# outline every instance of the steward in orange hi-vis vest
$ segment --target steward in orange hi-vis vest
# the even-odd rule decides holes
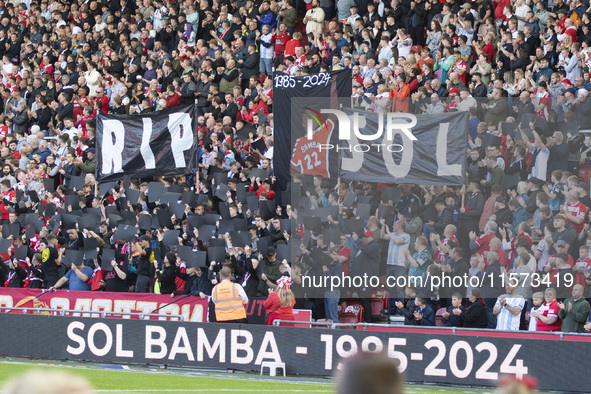
[[[221,282],[215,286],[212,292],[212,299],[215,305],[216,322],[227,322],[246,323],[246,315],[245,306],[248,302],[248,298],[243,288],[239,285],[230,281],[231,271],[228,267],[224,267],[220,272]]]

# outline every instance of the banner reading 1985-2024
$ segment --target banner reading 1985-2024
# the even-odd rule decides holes
[[[195,154],[197,143],[195,108],[191,105],[144,114],[132,115],[104,115],[100,114],[97,118],[97,180],[102,181],[116,180],[122,178],[124,173],[132,177],[142,177],[185,174],[195,171]]]
[[[399,368],[408,382],[425,382],[454,385],[495,387],[503,375],[532,376],[539,379],[539,389],[566,392],[588,393],[591,382],[587,364],[583,361],[588,359],[590,336],[574,334],[497,332],[424,328],[414,327],[387,328],[373,327],[382,331],[362,331],[228,324],[121,319],[108,319],[10,314],[1,314],[3,334],[0,338],[0,356],[13,356],[134,364],[166,365],[187,368],[208,368],[259,372],[262,361],[285,362],[287,373],[311,376],[331,376],[338,370],[344,359],[360,351],[385,352],[388,356],[399,360]],[[559,367],[568,368],[568,373],[555,373]],[[25,335],[38,330],[43,329],[43,335]]]

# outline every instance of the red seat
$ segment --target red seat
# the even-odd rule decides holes
[[[357,305],[361,305],[360,299],[355,297],[351,298],[346,298],[346,300],[345,301],[347,306]]]
[[[382,304],[382,309],[384,310],[388,310],[389,294],[387,290],[379,290],[381,291],[376,291],[372,293],[371,297],[381,299],[383,306]]]
[[[445,326],[445,325],[442,321],[443,315],[446,311],[446,308],[441,308],[436,311],[436,316],[435,323],[436,321],[436,326]]]
[[[382,313],[383,307],[382,299],[378,298],[371,298],[371,313],[372,317],[382,317]]]
[[[416,54],[420,54],[423,48],[421,45],[414,45],[412,46],[411,47],[411,53]]]
[[[358,321],[358,316],[352,313],[344,312],[346,313],[342,313],[339,317],[339,323],[348,324],[356,324],[360,321]],[[354,327],[347,327],[344,329],[357,329]]]

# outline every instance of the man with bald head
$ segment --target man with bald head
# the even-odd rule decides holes
[[[566,299],[565,301],[558,304],[559,308],[558,316],[562,321],[561,331],[566,332],[570,332],[585,333],[584,326],[587,320],[591,308],[589,302],[583,298],[585,288],[580,284],[575,284],[572,289],[572,293],[571,297]]]

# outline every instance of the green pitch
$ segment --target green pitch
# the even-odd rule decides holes
[[[272,393],[334,393],[333,381],[326,379],[296,378],[280,378],[260,377],[256,375],[240,374],[209,373],[177,370],[130,368],[92,364],[65,363],[46,361],[23,361],[14,359],[6,360],[0,361],[0,388],[12,377],[34,369],[55,370],[60,370],[82,376],[88,379],[98,393],[123,393],[146,394],[155,393],[162,394],[185,393]],[[425,394],[448,393],[479,394],[490,393],[492,390],[465,389],[449,387],[411,385],[406,388],[406,394]]]

